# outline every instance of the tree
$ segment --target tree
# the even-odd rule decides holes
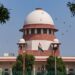
[[[35,59],[33,55],[30,55],[26,54],[25,57],[25,63],[26,71],[29,73],[31,73],[31,72],[33,69],[34,59]],[[29,75],[30,75],[31,74],[29,74]]]
[[[13,64],[13,68],[12,69],[13,75],[22,75],[23,67],[22,69],[23,65],[23,60],[22,55],[18,55],[16,61],[16,62],[17,63]]]
[[[25,58],[25,70],[26,74],[24,75],[31,75],[32,73],[34,61],[35,59],[33,55],[26,54],[24,55],[18,55],[16,61],[17,62],[13,65],[12,72],[13,70],[13,75],[22,75],[23,71],[23,58]]]
[[[55,57],[51,56],[49,56],[49,59],[48,57],[46,66],[47,74],[48,75],[54,75],[55,71],[54,73],[55,69]],[[56,57],[56,63],[57,71],[57,75],[66,75],[66,69],[64,64],[61,58]]]
[[[7,8],[5,8],[3,4],[0,4],[0,23],[3,24],[7,22],[5,21],[8,21],[10,17],[10,14]]]
[[[73,2],[68,2],[67,5],[68,6],[70,11],[71,11],[72,15],[75,16],[75,3]]]

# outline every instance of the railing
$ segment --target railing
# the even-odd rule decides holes
[[[55,72],[54,71],[51,71],[47,72],[37,72],[36,75],[55,75]],[[62,72],[57,72],[57,75],[64,75],[64,73]]]
[[[50,72],[44,71],[36,71],[35,75],[55,75],[55,72],[53,71],[48,71]],[[19,75],[23,75],[23,71],[14,71],[13,74],[11,74],[11,75]],[[10,75],[10,71],[9,72],[0,72],[0,75]],[[24,75],[33,75],[33,72],[28,71],[24,73],[26,74]],[[64,73],[62,72],[57,72],[57,75],[64,75]],[[74,73],[72,74],[68,74],[71,75],[75,75]]]
[[[23,75],[23,72],[21,71],[14,71],[12,75]]]
[[[24,71],[14,71],[12,75],[23,75],[23,72]],[[25,75],[33,75],[31,71],[26,71],[24,74]]]

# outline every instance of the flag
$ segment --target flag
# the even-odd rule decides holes
[[[39,42],[38,49],[39,50],[41,51],[44,52],[40,43]]]
[[[50,44],[48,50],[53,50],[53,46],[54,45]]]

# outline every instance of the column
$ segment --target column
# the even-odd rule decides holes
[[[66,67],[66,73],[69,74],[69,69],[70,68]]]
[[[2,75],[2,68],[0,68],[0,75]]]
[[[43,29],[41,29],[41,34],[43,34]]]
[[[37,29],[35,29],[35,34],[37,34]]]
[[[47,29],[47,34],[49,34],[49,29]]]
[[[31,29],[29,29],[29,34],[31,34]]]
[[[10,75],[12,75],[12,68],[10,68]]]
[[[33,67],[33,75],[37,74],[36,73],[35,64]]]

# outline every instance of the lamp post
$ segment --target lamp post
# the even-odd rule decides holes
[[[22,39],[24,38],[20,39],[18,43],[19,47],[23,54],[23,75],[25,75],[25,55],[24,57],[25,51],[25,45],[26,43],[24,39]]]
[[[56,52],[59,47],[60,44],[58,39],[54,39],[52,43],[51,42],[51,47],[54,52],[54,57],[55,57],[54,61],[55,60],[54,62],[55,66],[54,65],[55,71],[55,75],[57,75],[57,65],[56,60],[57,62],[56,57]]]

